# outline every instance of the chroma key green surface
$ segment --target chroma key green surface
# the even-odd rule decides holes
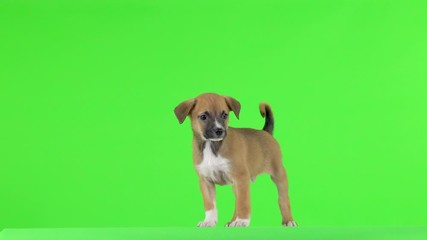
[[[332,240],[362,240],[422,240],[426,238],[427,234],[427,227],[408,227],[404,228],[400,227],[379,227],[375,228],[369,227],[304,227],[293,228],[271,227],[233,228],[222,229],[216,228],[168,228],[106,228],[102,229],[92,228],[81,229],[76,228],[64,229],[59,228],[53,229],[7,229],[0,233],[0,239],[5,240],[55,240],[59,239],[64,240],[96,240],[100,239],[107,240],[119,240],[123,239],[130,240],[150,239],[154,240],[167,239],[174,239],[178,240],[185,239],[233,239],[237,240],[258,239],[273,240],[277,239],[300,240],[321,240],[325,239]]]

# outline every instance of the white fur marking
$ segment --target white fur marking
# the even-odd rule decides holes
[[[288,227],[296,227],[297,225],[295,221],[290,221],[285,224],[283,224],[283,226]]]
[[[205,217],[204,221],[201,222],[196,226],[201,227],[211,227],[216,226],[218,217],[217,216],[217,210],[215,207],[214,209],[206,211],[205,213]]]
[[[197,167],[199,174],[210,180],[214,182],[218,181],[217,177],[219,177],[221,173],[227,175],[228,175],[229,171],[229,160],[220,156],[219,153],[216,157],[213,153],[211,147],[211,142],[207,141],[205,145],[205,147],[203,151],[203,159],[202,161]]]
[[[221,124],[220,125],[216,119],[215,121],[215,125],[218,129],[219,128],[223,129],[223,125],[222,127]]]
[[[217,219],[217,209],[211,209],[213,210],[209,210],[205,212],[205,221],[215,221],[216,223]]]
[[[244,219],[236,218],[235,220],[227,225],[227,227],[248,227],[250,223],[250,219]]]

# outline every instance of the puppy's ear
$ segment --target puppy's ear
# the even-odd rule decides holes
[[[226,96],[225,99],[228,106],[230,110],[234,112],[237,118],[238,119],[239,119],[240,107],[241,109],[240,103],[235,99],[231,97]]]
[[[190,112],[194,106],[196,101],[194,100],[196,99],[190,99],[188,100],[183,102],[177,106],[174,110],[174,112],[180,124],[182,124],[187,116],[188,116]]]

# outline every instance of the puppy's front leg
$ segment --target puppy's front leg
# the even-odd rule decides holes
[[[250,205],[250,178],[247,176],[243,176],[236,178],[233,182],[233,191],[236,197],[236,203],[235,210],[233,218],[230,222],[226,224],[226,227],[245,227],[249,226],[251,210]]]
[[[203,197],[205,213],[205,219],[201,222],[199,222],[197,226],[200,227],[212,227],[216,226],[218,220],[217,217],[217,212],[215,199],[216,197],[216,192],[214,183],[207,181],[202,177],[199,177],[200,189]]]

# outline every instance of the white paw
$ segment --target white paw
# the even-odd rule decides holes
[[[290,221],[288,222],[283,224],[284,227],[296,227],[297,225],[295,221]]]
[[[250,222],[250,220],[248,219],[242,219],[236,218],[234,221],[230,222],[227,224],[226,223],[226,227],[248,227]]]
[[[217,223],[218,222],[214,221],[210,220],[211,221],[203,221],[198,223],[197,227],[215,227]]]
[[[206,211],[205,214],[205,219],[201,222],[198,223],[197,227],[212,227],[216,226],[218,217],[216,208],[214,208],[214,209]]]

